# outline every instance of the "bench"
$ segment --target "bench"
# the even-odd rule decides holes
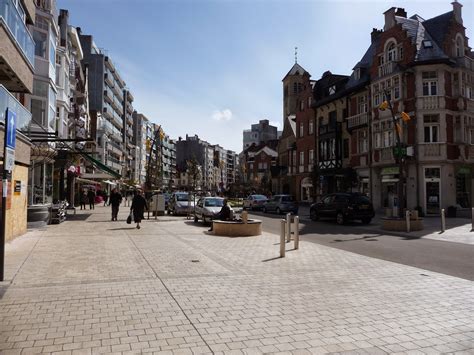
[[[256,236],[261,235],[262,231],[261,226],[263,221],[259,220],[253,219],[252,220],[248,220],[246,224],[242,221],[223,221],[217,220],[213,221],[213,230],[215,235],[226,236],[239,237]]]

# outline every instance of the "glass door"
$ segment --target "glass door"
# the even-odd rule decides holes
[[[440,212],[440,185],[439,181],[427,181],[426,184],[426,213],[429,214],[439,214]]]

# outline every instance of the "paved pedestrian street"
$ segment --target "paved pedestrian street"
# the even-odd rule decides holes
[[[259,237],[231,238],[209,235],[206,227],[181,217],[164,216],[144,222],[140,231],[125,223],[126,214],[123,207],[118,222],[110,222],[110,208],[98,207],[93,211],[79,211],[73,220],[30,232],[7,245],[7,281],[0,284],[0,354],[52,353],[66,354],[131,353],[196,354],[257,354],[261,353],[312,354],[334,353],[357,354],[407,353],[411,354],[474,353],[474,286],[470,281],[359,255],[303,241],[299,250],[291,250],[294,244],[287,244],[286,258],[279,258],[279,236],[266,233]]]

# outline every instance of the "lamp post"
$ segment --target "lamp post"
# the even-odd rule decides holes
[[[391,113],[392,121],[396,134],[396,138],[397,142],[396,148],[394,152],[395,159],[398,164],[399,169],[398,190],[398,217],[403,219],[403,213],[402,206],[404,206],[404,193],[403,189],[404,185],[404,164],[405,160],[403,155],[402,146],[402,140],[400,135],[402,130],[400,122],[400,118],[397,118],[393,110],[393,107],[389,98],[388,91],[384,89],[384,95],[386,100],[378,108],[383,111],[388,107]],[[402,116],[404,121],[410,119],[408,115],[402,112]]]

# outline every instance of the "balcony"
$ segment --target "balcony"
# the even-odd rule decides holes
[[[104,77],[104,79],[107,85],[111,86],[109,87],[114,87],[114,82],[112,74],[107,70],[105,70]]]
[[[5,24],[10,34],[13,38],[16,44],[20,49],[22,54],[26,59],[33,70],[34,68],[34,61],[35,57],[34,53],[35,49],[35,44],[33,39],[12,0],[0,0],[0,21]]]
[[[419,155],[420,159],[437,160],[445,160],[446,158],[446,144],[442,143],[427,143],[423,144],[419,144]]]
[[[418,100],[418,105],[417,105],[419,109],[428,110],[434,110],[442,108],[444,108],[444,98],[443,100],[441,96],[426,96],[422,97],[419,97]]]
[[[120,101],[123,101],[123,93],[122,89],[120,89],[119,85],[114,85],[113,88],[112,88],[115,95],[116,96],[118,97]]]
[[[121,130],[123,129],[123,124],[122,119],[115,111],[113,112],[112,123]]]
[[[109,87],[105,86],[104,93],[104,100],[110,104],[113,104],[113,94]]]
[[[16,127],[19,130],[25,132],[27,131],[31,121],[31,113],[12,95],[10,93],[4,86],[0,84],[0,122],[4,122],[6,109],[7,107],[11,110],[15,112],[17,116]]]
[[[348,129],[352,129],[366,125],[368,123],[369,113],[365,112],[367,113],[361,113],[347,118]]]
[[[394,72],[395,68],[396,62],[388,62],[378,67],[378,76],[381,77],[392,74]]]
[[[116,107],[117,111],[119,111],[120,114],[123,114],[123,104],[121,100],[116,97],[118,96],[114,96],[113,101],[114,99],[114,106]]]
[[[383,162],[393,161],[394,160],[393,153],[393,147],[385,147],[387,148],[382,148],[380,151],[380,160]]]

